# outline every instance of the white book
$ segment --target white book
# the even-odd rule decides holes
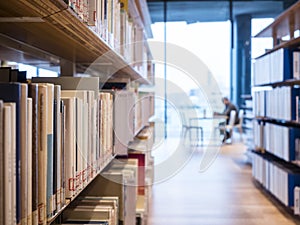
[[[75,113],[76,107],[76,98],[74,97],[62,97],[63,103],[64,101],[65,111],[65,130],[64,153],[64,165],[65,175],[64,173],[65,181],[65,198],[72,198],[75,194],[75,164],[76,142],[76,111]]]
[[[27,169],[28,173],[27,178],[28,176],[27,187],[28,196],[27,201],[27,223],[28,225],[32,225],[32,118],[33,120],[32,113],[32,106],[33,108],[32,102],[32,98],[27,98],[27,135],[28,139],[27,146],[28,151],[27,154],[28,163],[27,164],[28,168]]]
[[[63,98],[64,97],[76,97],[77,106],[76,107],[76,125],[77,155],[77,164],[76,179],[76,183],[75,185],[77,190],[78,190],[82,189],[84,184],[82,175],[87,168],[86,157],[87,159],[88,143],[88,137],[91,135],[88,129],[88,122],[84,122],[84,121],[88,121],[88,110],[89,106],[88,101],[88,91],[84,90],[62,90],[61,94]]]
[[[61,114],[61,89],[60,85],[54,85],[54,126],[53,124],[54,132],[54,152],[53,171],[55,172],[54,177],[55,181],[54,190],[53,190],[55,198],[53,199],[53,203],[56,207],[56,212],[60,210],[62,206],[61,194],[62,190],[62,181],[61,183],[62,177],[61,170],[62,162],[61,158],[62,150],[62,142],[61,138],[62,133]]]
[[[4,165],[4,194],[5,192],[4,199],[5,205],[4,212],[5,224],[16,224],[16,153],[15,155],[16,149],[16,103],[4,103],[4,109],[3,113],[4,117],[4,160],[5,158]]]
[[[296,51],[294,51],[293,54],[293,78],[296,79],[300,79],[300,52]]]
[[[294,214],[296,215],[300,215],[300,187],[296,186],[294,189]]]

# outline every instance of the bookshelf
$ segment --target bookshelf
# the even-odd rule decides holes
[[[253,124],[254,136],[253,162],[252,172],[254,180],[259,183],[262,187],[290,212],[299,216],[299,193],[296,191],[300,185],[299,148],[300,127],[299,112],[299,103],[300,91],[299,93],[298,59],[300,43],[298,32],[300,27],[300,3],[297,2],[274,20],[274,22],[257,34],[255,37],[273,37],[273,48],[256,59],[253,65],[253,88],[252,86],[254,122]]]
[[[3,129],[2,120],[7,117],[12,124],[23,122],[22,129],[30,124],[30,130],[22,132],[17,130],[17,135],[24,139],[27,150],[31,149],[29,140],[36,140],[35,147],[48,149],[40,165],[43,169],[39,176],[39,184],[43,179],[43,184],[35,189],[46,201],[39,205],[33,215],[26,205],[19,206],[19,202],[26,204],[32,209],[28,199],[34,198],[26,194],[24,198],[20,197],[25,190],[32,189],[28,184],[18,188],[18,175],[24,182],[23,169],[19,175],[19,164],[32,174],[35,168],[39,173],[40,167],[28,168],[34,163],[18,155],[21,149],[17,149],[16,155],[8,155],[5,148],[2,157],[20,157],[11,168],[16,175],[12,193],[10,208],[17,207],[13,212],[4,212],[4,196],[0,195],[0,222],[10,224],[34,224],[33,220],[41,224],[61,224],[69,209],[88,190],[94,191],[91,187],[98,189],[101,184],[97,186],[103,174],[111,174],[133,181],[137,179],[137,164],[130,164],[133,160],[128,159],[122,169],[118,166],[116,159],[120,154],[123,158],[135,152],[128,145],[146,130],[152,129],[148,121],[154,112],[154,100],[153,93],[141,93],[137,86],[153,84],[154,79],[152,57],[147,41],[152,35],[150,18],[146,0],[126,0],[122,1],[86,0],[81,1],[53,0],[32,1],[28,0],[0,2],[0,60],[17,62],[37,66],[60,66],[60,78],[33,79],[26,84],[15,85],[17,89],[25,90],[21,93],[17,92],[23,100],[15,106],[0,102],[0,125]],[[120,222],[131,225],[136,218],[140,219],[147,214],[147,206],[150,200],[150,188],[146,188],[142,194],[138,194],[136,186],[130,186],[128,194],[137,193],[138,202],[126,202],[122,219],[117,217],[109,221]],[[12,76],[12,69],[1,69],[0,82],[20,82],[21,71],[13,71],[17,76]],[[151,153],[151,140],[146,137],[147,151],[138,153],[143,157],[147,157],[150,161],[144,165],[145,173],[152,170],[153,164],[151,156],[145,155]],[[126,89],[98,90],[104,82],[123,83],[126,79]],[[17,111],[17,121],[7,114],[20,108],[23,103],[28,108]],[[151,174],[143,176],[147,185],[151,187]],[[30,122],[22,118],[31,113],[39,117],[35,120],[29,116]],[[117,143],[119,137],[116,131],[127,134]],[[44,127],[53,129],[53,133],[42,132]],[[59,185],[65,189],[56,193],[54,189]],[[11,129],[11,135],[7,140],[14,142],[13,129]],[[119,102],[112,102],[116,96],[123,96]],[[82,73],[92,77],[76,77]],[[128,119],[123,115],[125,107],[128,114]],[[4,170],[1,166],[0,173],[3,176]],[[102,12],[96,10],[95,6],[100,7]],[[10,150],[14,149],[13,144],[9,144]],[[122,171],[129,175],[123,177]],[[48,102],[47,108],[42,102]],[[6,98],[3,102],[13,100]],[[24,103],[28,97],[29,104]],[[3,130],[0,134],[3,141]],[[105,24],[101,16],[105,16]],[[125,187],[121,183],[120,190]],[[122,195],[122,199],[130,198]],[[43,122],[43,117],[49,124]],[[5,184],[1,183],[1,190]],[[132,216],[127,218],[124,214]]]
[[[22,54],[28,54],[38,61],[41,57],[44,60],[53,57],[52,62],[56,62],[62,59],[75,64],[81,71],[89,67],[92,63],[96,61],[99,56],[104,56],[100,63],[110,65],[112,72],[115,69],[116,76],[125,74],[133,80],[137,80],[141,83],[150,84],[149,80],[141,75],[132,65],[128,64],[128,60],[126,59],[116,51],[102,38],[85,24],[71,8],[63,0],[55,1],[48,0],[43,2],[26,0],[21,2],[13,0],[14,1],[4,2],[0,3],[1,13],[0,15],[11,22],[0,22],[1,36],[5,41],[5,47],[14,48],[16,54],[24,49],[29,51]],[[11,54],[15,52],[10,49],[8,56],[1,54],[2,59],[11,58]],[[101,71],[102,67],[97,67],[101,72],[106,73],[106,65],[102,66],[104,71]],[[34,22],[26,22],[23,18],[31,18]],[[138,18],[137,13],[135,12],[136,18]],[[18,22],[18,17],[21,22]]]

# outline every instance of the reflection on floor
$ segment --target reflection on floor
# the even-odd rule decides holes
[[[160,143],[152,153],[155,157],[156,169],[156,182],[153,186],[152,201],[150,208],[150,214],[148,220],[148,225],[263,225],[267,224],[272,225],[285,225],[296,224],[295,220],[288,214],[273,204],[260,190],[256,188],[252,180],[251,173],[251,166],[247,163],[246,148],[242,142],[235,141],[230,145],[190,146],[183,143],[177,138],[171,138],[166,141]],[[201,161],[205,152],[209,151],[217,152],[216,157],[208,164],[210,165],[205,171],[199,171]]]

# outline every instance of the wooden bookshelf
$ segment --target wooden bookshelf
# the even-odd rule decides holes
[[[282,39],[281,38],[289,35],[290,40],[291,42],[294,38],[294,33],[295,31],[300,29],[300,2],[297,2],[288,9],[281,14],[275,19],[273,23],[272,23],[256,35],[255,37],[272,37],[273,39],[273,45],[274,47],[278,45],[279,44],[278,40]]]
[[[101,60],[96,68],[98,72],[106,73],[108,65],[113,72],[116,76],[125,74],[133,80],[138,80],[138,82],[145,84],[150,84],[150,82],[142,76],[130,65],[125,60],[122,56],[115,51],[102,39],[83,22],[78,17],[68,5],[61,0],[50,0],[38,1],[24,0],[20,1],[14,0],[10,1],[4,1],[0,3],[0,15],[3,19],[10,19],[11,22],[0,22],[0,33],[5,35],[6,38],[19,43],[18,48],[11,47],[17,52],[23,52],[24,46],[29,45],[44,52],[55,56],[59,59],[63,59],[72,62],[84,70],[90,66],[101,56]],[[22,18],[31,18],[34,22],[22,22]]]
[[[257,62],[266,67],[270,68],[270,70],[265,70],[260,67],[254,68],[254,79],[260,77],[265,78],[252,87],[254,97],[254,110],[256,114],[254,116],[254,124],[255,148],[262,150],[265,154],[253,154],[253,178],[258,181],[268,193],[277,198],[288,211],[294,209],[294,202],[296,195],[294,197],[294,187],[300,186],[299,178],[300,174],[299,168],[294,162],[299,160],[298,154],[299,150],[299,132],[300,124],[298,121],[298,101],[299,93],[292,91],[300,85],[300,81],[292,77],[298,77],[293,74],[295,64],[294,59],[284,54],[283,51],[276,51],[283,49],[292,52],[296,49],[299,49],[300,43],[300,35],[295,33],[300,31],[300,1],[292,6],[280,15],[268,26],[255,36],[259,38],[264,37],[273,37],[273,48],[257,58]],[[277,63],[286,63],[284,68],[277,69]],[[290,91],[286,96],[281,91],[279,96],[279,94],[278,90]],[[279,111],[283,106],[291,111]],[[273,60],[269,60],[271,56],[275,56]],[[277,99],[277,104],[271,104]],[[273,94],[278,94],[274,99]],[[267,182],[272,180],[273,183]],[[283,96],[287,98],[279,98]],[[291,184],[288,179],[291,179]],[[282,193],[286,194],[283,197]],[[274,189],[275,186],[279,188]]]
[[[106,74],[111,74],[110,79],[115,79],[119,81],[123,78],[142,84],[152,84],[153,77],[148,74],[141,74],[119,51],[113,48],[84,22],[74,11],[69,5],[62,0],[11,0],[0,2],[0,59],[22,63],[42,67],[44,65],[60,67],[66,62],[73,64],[78,72],[82,72],[89,68],[91,73]],[[152,58],[146,39],[152,37],[150,16],[148,10],[146,0],[129,0],[130,9],[129,12],[132,20],[134,20],[134,25],[142,29],[146,50],[147,58],[150,62]],[[101,165],[100,169],[80,190],[76,190],[76,194],[72,195],[61,208],[52,216],[47,218],[47,224],[53,224],[74,199],[81,195],[84,190],[97,180],[100,174],[111,162],[115,157],[115,155],[109,155]],[[136,129],[136,136],[144,127],[145,123]],[[106,81],[105,76],[100,75],[100,81]]]

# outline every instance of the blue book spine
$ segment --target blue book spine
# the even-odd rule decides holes
[[[298,88],[292,88],[291,93],[291,120],[297,121],[299,116],[300,116],[298,111],[299,107],[299,103],[300,89]]]
[[[288,176],[288,205],[289,207],[293,207],[294,205],[294,189],[296,186],[300,186],[300,175],[298,170],[297,173],[289,173]]]
[[[16,104],[16,158],[16,210],[16,218],[17,224],[20,224],[21,220],[21,194],[20,196],[21,190],[21,146],[20,142],[21,136],[21,131],[20,127],[21,119],[21,85],[17,83],[0,83],[0,99],[1,99],[5,102],[15,102]]]
[[[283,52],[284,62],[283,67],[284,65],[283,77],[283,81],[285,80],[292,79],[293,77],[293,51],[290,49],[285,48]]]

